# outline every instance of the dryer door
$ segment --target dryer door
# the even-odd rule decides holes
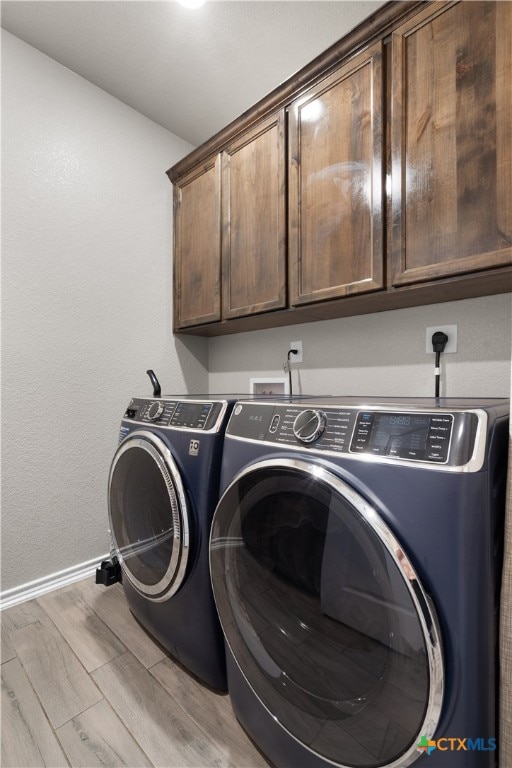
[[[325,468],[300,460],[264,460],[238,475],[221,498],[213,522],[210,553],[213,588],[220,619],[230,650],[256,696],[286,731],[327,764],[358,767],[410,765],[420,754],[417,743],[432,736],[439,720],[443,691],[443,666],[436,618],[407,555],[377,512],[354,489]]]
[[[162,440],[152,433],[144,431],[133,431],[119,446],[112,462],[109,479],[109,514],[111,531],[117,556],[123,568],[123,574],[142,595],[153,600],[164,600],[174,595],[184,581],[189,551],[189,533],[190,523],[184,488],[179,471],[170,452]]]

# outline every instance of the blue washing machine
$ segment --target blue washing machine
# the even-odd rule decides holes
[[[114,583],[121,571],[124,592],[131,611],[148,632],[185,667],[213,689],[227,690],[224,641],[213,599],[208,562],[208,546],[212,517],[218,499],[222,450],[226,423],[239,394],[218,395],[160,396],[157,378],[154,398],[133,398],[122,418],[118,446],[111,465],[108,487],[109,519],[112,542],[112,562],[103,562],[97,581],[104,584]]]
[[[234,397],[181,396],[131,399],[122,420],[118,447],[112,462],[109,478],[109,516],[113,553],[121,565],[123,587],[130,609],[142,625],[166,649],[203,682],[216,689],[226,690],[226,679],[224,643],[212,595],[208,564],[208,544],[212,517],[218,497],[220,468],[225,425],[234,402]]]
[[[228,686],[234,711],[248,733],[277,768],[369,768],[420,765],[430,768],[485,768],[497,765],[497,629],[506,474],[509,402],[504,400],[374,399],[335,398],[321,402],[260,403],[240,402],[234,408],[226,431],[221,476],[221,495],[211,528],[210,563],[213,592],[227,644]]]

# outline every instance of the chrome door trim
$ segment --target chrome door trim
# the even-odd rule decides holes
[[[190,544],[189,515],[185,491],[179,470],[170,451],[162,440],[151,432],[143,430],[137,430],[130,433],[119,445],[111,465],[108,482],[108,509],[109,521],[114,550],[126,576],[135,589],[146,598],[158,602],[166,600],[176,593],[183,582],[189,555]],[[145,450],[156,463],[166,484],[172,513],[174,533],[173,551],[167,571],[156,585],[148,585],[139,581],[125,564],[123,554],[117,542],[112,517],[110,500],[112,477],[120,457],[125,453],[135,447]]]
[[[260,470],[272,468],[294,469],[324,483],[336,493],[347,499],[351,505],[371,527],[394,561],[404,580],[416,610],[422,629],[427,651],[429,670],[429,696],[424,719],[409,749],[396,760],[391,763],[387,763],[381,768],[404,768],[414,763],[421,755],[417,750],[417,743],[422,736],[432,739],[440,719],[444,693],[444,665],[441,642],[441,631],[432,600],[423,588],[413,567],[397,539],[375,509],[359,493],[329,470],[319,465],[305,460],[282,458],[280,459],[265,459],[250,465],[239,472],[223,493],[217,505],[212,524],[212,533],[215,523],[215,518],[226,494],[243,478]],[[280,723],[280,727],[302,747],[321,759],[337,768],[351,768],[342,763],[335,762],[313,750]],[[276,718],[255,691],[240,665],[225,634],[224,636],[233,658],[252,692],[271,717]],[[227,545],[226,538],[215,540],[210,536],[210,571],[212,574],[211,561],[211,551]],[[229,542],[228,546],[239,546],[241,542]],[[222,626],[223,618],[218,610],[219,618]]]

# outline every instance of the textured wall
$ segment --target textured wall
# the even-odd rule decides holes
[[[294,391],[312,394],[430,396],[434,393],[433,367],[435,356],[425,354],[426,326],[458,324],[458,353],[444,355],[442,363],[443,377],[442,394],[454,397],[508,397],[510,392],[511,323],[512,307],[510,294],[493,296],[394,311],[215,338],[210,341],[209,355],[210,391],[221,391],[227,387],[248,393],[250,376],[284,376],[282,365],[291,341],[303,340],[304,364],[293,366]]]
[[[186,143],[6,32],[2,32],[3,334],[2,384],[3,402],[2,591],[100,556],[108,550],[106,492],[108,469],[115,448],[121,414],[131,395],[151,392],[145,370],[151,366],[159,373],[164,391],[204,391],[207,385],[207,344],[204,340],[174,341],[171,331],[171,187],[164,171],[192,148]]]

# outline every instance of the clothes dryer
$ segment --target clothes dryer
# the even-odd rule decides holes
[[[488,768],[497,764],[497,624],[501,561],[509,404],[506,400],[372,399],[334,398],[322,403],[237,403],[226,431],[221,476],[221,495],[211,528],[210,561],[213,591],[227,646],[228,686],[234,710],[243,727],[278,768],[388,768],[416,764],[431,768]]]

